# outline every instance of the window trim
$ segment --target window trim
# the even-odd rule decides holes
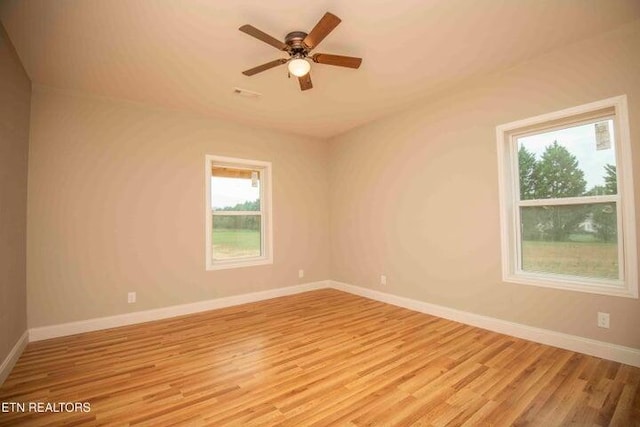
[[[502,271],[502,278],[504,282],[622,297],[638,298],[638,278],[634,196],[631,145],[626,94],[529,118],[496,126],[499,188]],[[595,278],[580,278],[550,273],[523,272],[520,268],[518,250],[521,240],[517,221],[519,216],[519,186],[517,166],[517,153],[513,139],[527,133],[535,126],[537,131],[549,129],[559,127],[557,122],[562,121],[565,127],[570,124],[590,121],[594,118],[608,116],[597,112],[608,109],[613,111],[614,128],[616,133],[615,141],[618,194],[614,196],[590,196],[562,199],[563,204],[570,204],[578,199],[583,203],[589,203],[589,199],[613,198],[617,206],[618,221],[622,228],[618,233],[618,238],[622,240],[618,257],[624,261],[624,269],[621,280],[611,281]],[[548,199],[553,203],[559,199]]]
[[[272,191],[272,166],[271,162],[212,155],[205,155],[205,265],[207,271],[273,264]],[[249,257],[220,260],[213,260],[212,232],[213,226],[211,219],[213,214],[211,207],[211,187],[212,167],[217,166],[224,166],[245,169],[252,168],[261,170],[260,204],[261,208],[261,235],[262,255],[258,257]]]

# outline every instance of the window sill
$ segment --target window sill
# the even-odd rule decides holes
[[[269,258],[251,258],[253,259],[239,260],[220,261],[214,262],[208,261],[206,268],[207,271],[239,268],[273,264],[273,260]]]
[[[525,273],[520,273],[503,275],[503,281],[509,283],[513,283],[548,288],[566,290],[594,294],[638,299],[638,295],[629,289],[628,285],[620,281],[610,281],[608,284],[598,280],[585,281],[559,275],[555,277],[548,274]]]

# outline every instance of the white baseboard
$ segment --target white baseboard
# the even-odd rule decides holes
[[[146,322],[222,308],[280,297],[318,289],[331,287],[328,281],[319,281],[304,284],[239,295],[232,296],[149,310],[128,313],[49,326],[33,328],[29,330],[29,338],[30,342],[93,331]]]
[[[640,349],[632,348],[539,328],[463,311],[382,292],[335,281],[329,281],[332,288],[415,311],[455,321],[488,330],[532,341],[614,361],[637,367],[640,367]]]
[[[28,341],[35,341],[157,320],[243,304],[325,288],[332,288],[386,303],[508,335],[634,366],[640,367],[640,349],[636,349],[512,322],[459,310],[331,280],[326,280],[263,291],[161,308],[81,321],[29,329]],[[27,343],[26,332],[0,367],[0,381],[5,378]]]
[[[0,386],[2,385],[15,365],[20,356],[28,343],[28,339],[29,335],[27,329],[22,335],[15,344],[0,366]]]

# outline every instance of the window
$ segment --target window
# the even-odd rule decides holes
[[[207,155],[205,164],[206,174],[206,207],[205,211],[206,231],[206,266],[208,270],[232,268],[272,263],[271,212],[271,163]]]
[[[503,281],[618,296],[638,298],[636,237],[630,145],[626,95],[503,125],[497,127],[500,187]]]

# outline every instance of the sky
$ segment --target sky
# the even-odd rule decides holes
[[[260,196],[259,180],[257,187],[253,187],[250,179],[227,178],[219,177],[214,177],[211,182],[211,200],[213,209],[217,208],[232,207],[240,203],[257,200]]]
[[[587,183],[586,187],[587,191],[596,185],[604,185],[604,165],[609,164],[616,165],[614,144],[613,121],[607,120],[611,140],[610,149],[596,150],[596,143],[595,124],[593,123],[518,138],[518,148],[524,145],[527,150],[536,155],[536,159],[540,160],[547,146],[551,145],[555,140],[577,158],[579,167],[583,170],[585,179]]]

